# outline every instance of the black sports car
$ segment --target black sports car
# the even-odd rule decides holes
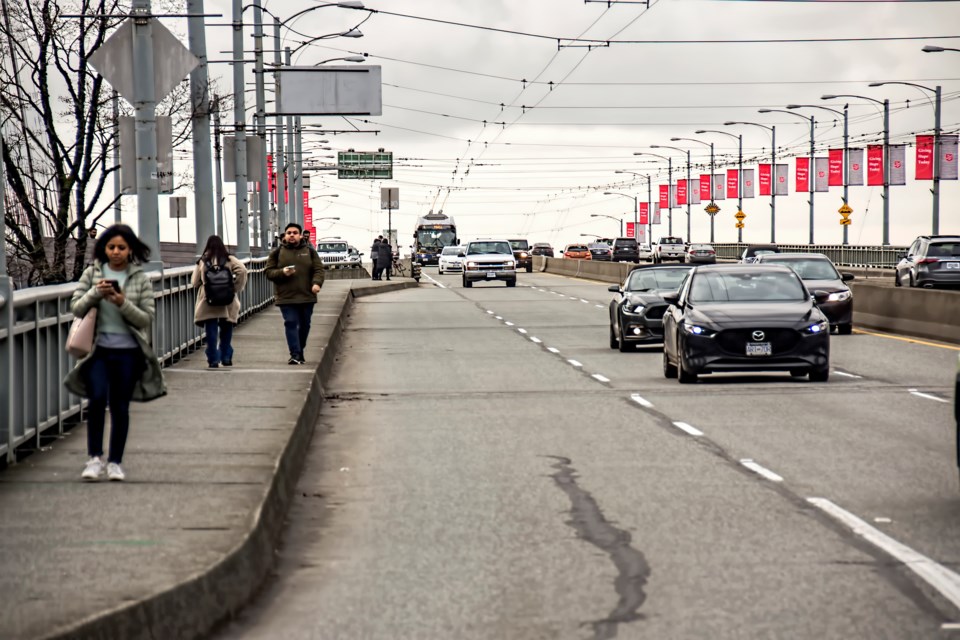
[[[663,319],[664,331],[663,371],[666,378],[678,377],[681,383],[694,383],[699,374],[718,372],[749,372],[786,371],[795,376],[808,375],[811,381],[827,381],[829,377],[830,324],[797,274],[790,268],[778,265],[753,264],[749,265],[713,265],[693,268],[678,295],[667,295],[666,300],[671,303]],[[825,301],[828,293],[815,291],[818,301]]]
[[[655,344],[663,342],[663,330],[662,319],[668,305],[663,298],[664,294],[677,292],[683,280],[692,268],[692,265],[651,265],[638,266],[632,270],[621,285],[611,285],[608,290],[618,294],[609,304],[610,331],[610,348],[622,351],[629,351],[639,344]]]

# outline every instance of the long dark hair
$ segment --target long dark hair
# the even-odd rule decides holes
[[[131,261],[141,264],[148,262],[151,251],[150,248],[139,239],[130,226],[123,224],[114,224],[106,229],[97,239],[94,248],[94,257],[102,264],[107,264],[109,260],[106,253],[106,246],[111,239],[117,236],[121,236],[131,250]]]
[[[216,235],[211,235],[208,239],[201,257],[201,261],[210,261],[211,264],[222,265],[229,261],[229,254],[220,236]]]

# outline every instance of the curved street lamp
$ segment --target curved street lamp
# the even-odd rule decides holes
[[[932,234],[939,234],[940,169],[941,165],[941,143],[940,136],[941,114],[941,86],[937,85],[933,88],[911,82],[895,81],[869,83],[869,87],[877,87],[894,84],[910,86],[933,93],[935,98],[934,113],[934,146],[933,169],[933,190]]]
[[[620,228],[620,235],[617,237],[623,237],[623,221],[622,217],[617,217],[605,214],[590,214],[590,217],[603,217],[611,219],[619,222]]]
[[[771,179],[770,183],[771,201],[771,243],[775,243],[775,231],[776,191],[775,179],[776,167],[776,154],[775,133],[776,129],[775,125],[770,126],[752,122],[736,121],[728,121],[723,123],[726,126],[739,125],[748,125],[760,127],[766,129],[771,132]]]
[[[738,140],[738,213],[742,213],[743,187],[742,137],[742,134],[733,134],[718,130],[710,130],[702,129],[695,131],[695,134],[714,133],[731,137]],[[713,199],[712,182],[712,178],[714,158],[714,148],[713,143],[709,143],[711,150],[711,202]],[[737,226],[738,238],[738,243],[742,243],[742,226]],[[713,221],[711,218],[711,243],[713,240]],[[702,144],[708,144],[701,141],[687,138],[682,139],[699,142]]]
[[[651,205],[652,189],[652,180],[650,174],[642,174],[630,171],[622,170],[615,170],[614,173],[621,174],[629,174],[645,178],[646,178],[648,190],[647,202],[648,206],[647,216],[648,214],[647,233],[647,244],[652,243],[652,213],[650,209]],[[638,212],[636,218],[635,216],[635,234],[639,228]],[[635,199],[635,210],[639,212],[639,207]]]
[[[634,203],[634,237],[635,239],[637,234],[638,220],[638,202],[637,197],[625,193],[617,192],[605,191],[602,195],[618,195],[632,199]],[[623,235],[621,231],[621,236]]]
[[[672,191],[672,159],[668,156],[647,152],[635,152],[632,154],[636,156],[643,155],[647,155],[660,158],[666,160],[668,164],[668,196],[667,200],[668,222],[668,235],[672,235],[672,213],[670,194]],[[649,214],[652,221],[652,212],[649,212]],[[651,235],[651,244],[652,242],[652,233]],[[651,224],[651,232],[652,230],[652,222]]]
[[[808,167],[809,222],[809,244],[814,245],[815,204],[814,206],[815,197],[814,184],[812,179],[812,168],[814,163],[815,153],[815,117],[812,115],[807,117],[789,110],[764,108],[757,111],[760,113],[783,113],[809,121],[810,125],[810,163]]]
[[[649,145],[653,148],[658,148],[675,150],[686,154],[686,172],[687,194],[686,200],[687,214],[687,241],[691,242],[691,208],[689,192],[691,183],[690,178],[690,150],[667,145]],[[668,194],[668,201],[672,199],[672,190]]]

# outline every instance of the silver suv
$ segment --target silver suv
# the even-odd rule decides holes
[[[475,281],[485,281],[504,280],[508,287],[515,287],[517,280],[516,262],[510,243],[506,240],[482,239],[467,243],[463,260],[463,268],[462,283],[465,288],[470,288]]]
[[[351,266],[348,262],[350,253],[347,241],[324,239],[318,239],[316,247],[316,250],[325,267],[329,269],[345,268]]]

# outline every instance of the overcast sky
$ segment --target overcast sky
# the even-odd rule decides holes
[[[926,92],[906,86],[867,87],[870,81],[903,81],[943,87],[942,126],[947,133],[960,129],[960,52],[922,53],[925,44],[959,48],[960,4],[952,2],[801,2],[661,0],[652,4],[560,0],[364,0],[367,9],[413,16],[405,17],[333,7],[318,8],[290,24],[298,32],[314,36],[341,32],[358,25],[365,37],[325,39],[300,50],[295,64],[308,66],[333,57],[362,54],[383,70],[383,115],[366,118],[304,118],[306,122],[339,130],[357,128],[368,133],[305,136],[305,147],[313,150],[322,136],[335,151],[314,151],[318,157],[345,149],[393,151],[394,181],[338,180],[330,172],[313,173],[311,194],[336,193],[339,197],[314,199],[315,216],[340,216],[340,222],[318,222],[319,235],[340,235],[364,250],[387,225],[387,213],[379,209],[380,186],[399,187],[401,208],[392,215],[403,246],[409,245],[416,218],[434,208],[456,218],[462,240],[480,236],[520,237],[562,245],[584,240],[580,234],[616,235],[619,222],[595,214],[633,219],[631,198],[602,193],[613,190],[646,199],[646,182],[618,170],[654,175],[654,201],[658,183],[666,183],[666,161],[634,155],[637,150],[672,156],[675,179],[685,175],[685,154],[650,145],[673,145],[691,150],[693,163],[707,164],[710,152],[703,144],[669,141],[672,136],[714,142],[719,166],[736,157],[736,140],[719,134],[694,135],[697,129],[718,129],[744,135],[744,157],[770,154],[770,133],[755,126],[723,126],[726,120],[776,125],[778,156],[788,157],[791,196],[777,198],[777,241],[807,242],[808,194],[795,194],[794,156],[809,149],[809,123],[792,114],[758,114],[760,108],[782,109],[789,103],[816,104],[842,109],[843,101],[821,102],[820,95],[849,93],[891,100],[891,142],[912,142],[916,133],[932,132],[934,112]],[[906,244],[931,229],[931,182],[914,182],[912,145],[907,151],[908,186],[891,187],[891,243]],[[850,187],[851,243],[873,244],[881,242],[881,187]],[[838,224],[841,187],[815,195],[817,243],[840,243],[843,228]],[[851,146],[881,138],[883,113],[873,102],[850,99]],[[745,241],[767,241],[770,236],[770,198],[745,199]],[[804,108],[797,113],[816,116],[817,156],[842,145],[842,121],[826,110]],[[960,185],[955,181],[941,183],[941,232],[960,232]],[[721,201],[716,223],[716,242],[736,241],[735,201]],[[208,28],[210,59],[225,59],[231,36],[229,27]],[[265,7],[282,19],[317,3],[304,0],[264,0]],[[692,240],[709,238],[709,219],[701,205],[692,206]],[[224,14],[221,24],[230,18],[231,2],[206,0],[206,12]],[[849,42],[768,42],[774,40],[822,40],[835,38],[922,38]],[[686,207],[673,210],[674,233],[686,236]],[[304,37],[285,30],[285,44],[296,46]],[[230,87],[228,66],[211,66]],[[192,237],[192,224],[183,226],[183,238]],[[654,238],[668,230],[665,223],[654,230]],[[165,221],[165,240],[174,227]]]

